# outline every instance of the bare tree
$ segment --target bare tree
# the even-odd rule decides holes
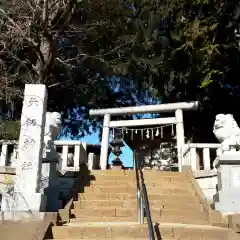
[[[117,93],[111,90],[108,80],[110,76],[116,74],[110,67],[116,65],[115,59],[123,58],[133,42],[131,36],[127,37],[123,34],[129,19],[123,14],[126,8],[125,1],[111,0],[90,1],[86,0],[5,0],[4,4],[0,5],[0,101],[7,103],[7,110],[11,108],[16,110],[15,117],[6,119],[19,120],[21,112],[21,99],[23,95],[24,85],[28,83],[41,83],[47,86],[49,94],[48,107],[49,111],[59,111],[64,112],[67,119],[69,109],[81,106],[85,107],[82,114],[84,119],[88,118],[87,107],[109,107],[127,104],[133,95],[130,94],[121,101],[115,101],[123,96],[123,91]],[[81,123],[83,129],[87,129],[90,121],[76,121],[76,133]],[[124,66],[117,66],[117,68],[126,66],[124,61]],[[125,47],[125,52],[121,49]]]
[[[64,64],[57,52],[57,42],[56,40],[60,31],[70,22],[71,18],[75,11],[78,3],[77,0],[15,0],[7,1],[0,8],[0,29],[1,33],[0,38],[0,85],[1,83],[0,97],[7,99],[6,94],[22,95],[21,81],[24,77],[24,83],[40,83],[47,84],[49,74],[56,61]]]

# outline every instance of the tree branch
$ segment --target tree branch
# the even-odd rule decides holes
[[[43,12],[42,23],[43,27],[45,27],[46,28],[48,24],[48,14],[49,16],[48,7],[48,0],[44,0],[43,7]]]

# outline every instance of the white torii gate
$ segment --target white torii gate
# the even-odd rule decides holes
[[[180,102],[176,103],[162,104],[153,105],[149,105],[130,107],[115,108],[99,109],[94,109],[89,111],[90,116],[104,116],[102,138],[101,148],[100,163],[101,170],[105,170],[107,166],[108,155],[109,137],[109,128],[114,128],[134,126],[162,125],[169,124],[176,124],[177,149],[178,157],[179,171],[181,171],[182,167],[183,148],[185,143],[184,138],[183,111],[184,110],[196,110],[198,107],[198,102]],[[118,115],[146,113],[160,113],[162,112],[175,112],[175,117],[160,118],[146,119],[111,121],[111,115]]]

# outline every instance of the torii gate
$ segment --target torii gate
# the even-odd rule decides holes
[[[107,166],[108,155],[109,137],[109,129],[114,128],[134,126],[162,125],[167,124],[176,124],[177,151],[179,168],[180,172],[182,168],[183,149],[185,144],[184,135],[183,110],[197,110],[199,105],[197,101],[195,102],[182,102],[165,104],[149,105],[129,107],[116,108],[98,109],[93,109],[88,112],[92,116],[104,116],[102,138],[101,146],[100,165],[101,169],[105,170]],[[175,117],[145,119],[129,120],[111,121],[111,116],[130,114],[149,113],[160,113],[162,112],[175,112]]]

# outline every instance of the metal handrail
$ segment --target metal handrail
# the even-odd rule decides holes
[[[138,219],[140,222],[140,224],[143,224],[144,222],[144,218],[142,208],[142,203],[141,190],[139,177],[138,168],[139,170],[138,162],[136,160],[136,153],[134,150],[134,154],[135,168],[136,175],[137,191],[137,201],[138,215]]]
[[[137,196],[138,214],[138,218],[140,222],[140,224],[144,224],[144,213],[146,213],[148,227],[149,239],[151,240],[155,240],[154,230],[152,221],[150,209],[149,205],[149,201],[148,197],[147,190],[144,180],[143,173],[142,169],[139,167],[138,162],[136,159],[136,155],[134,153],[135,169],[136,173],[137,189]],[[140,179],[139,177],[140,174]],[[140,183],[141,180],[141,185]]]

